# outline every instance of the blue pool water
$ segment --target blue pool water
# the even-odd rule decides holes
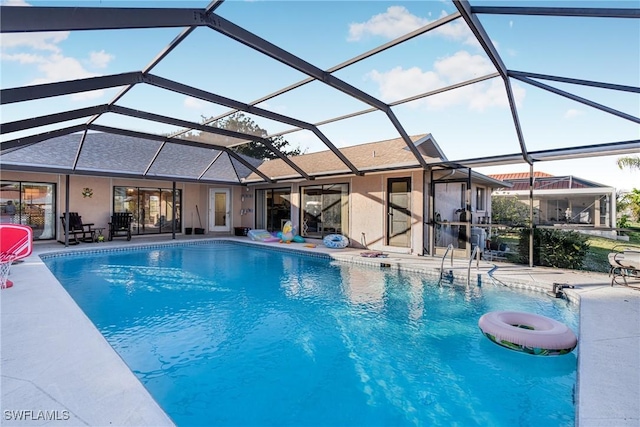
[[[476,323],[483,313],[495,310],[514,310],[538,313],[566,323],[577,333],[577,310],[565,301],[531,292],[513,290],[487,283],[480,287],[434,283],[418,274],[382,268],[335,263],[326,259],[230,243],[213,243],[46,258],[49,268],[178,426],[423,426],[442,425],[477,426],[572,426],[574,422],[573,390],[576,378],[576,352],[562,357],[538,357],[510,351],[490,342],[480,332]]]

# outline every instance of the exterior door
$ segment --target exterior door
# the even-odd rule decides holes
[[[292,219],[291,214],[291,192],[290,188],[284,188],[280,189],[272,189],[256,190],[256,229],[265,229],[271,232],[282,230],[283,224]]]
[[[411,212],[410,208],[411,178],[388,178],[387,205],[387,245],[399,247],[409,247],[411,234]]]
[[[230,232],[230,194],[229,189],[220,189],[216,188],[214,189],[210,189],[209,212],[209,231],[218,232]]]

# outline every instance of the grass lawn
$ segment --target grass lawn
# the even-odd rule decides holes
[[[608,259],[608,255],[615,246],[616,250],[620,250],[624,247],[628,247],[640,249],[640,228],[637,228],[636,231],[630,233],[630,240],[628,242],[597,237],[593,237],[589,238],[590,249],[583,263],[583,270],[603,272],[608,272],[610,267]]]
[[[608,273],[610,266],[608,259],[608,255],[615,248],[616,251],[621,250],[625,247],[640,249],[640,223],[632,223],[630,227],[631,231],[626,233],[629,237],[629,241],[615,240],[599,237],[589,237],[588,241],[591,246],[584,261],[582,270],[601,272]],[[501,241],[508,244],[512,248],[517,249],[518,243],[518,233],[506,233],[501,236]],[[510,261],[515,262],[512,256]]]

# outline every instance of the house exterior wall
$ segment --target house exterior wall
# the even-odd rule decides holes
[[[423,235],[424,201],[423,174],[422,170],[367,175],[363,177],[352,177],[351,203],[352,207],[350,233],[352,239],[360,243],[360,237],[364,234],[366,243],[370,249],[423,255]],[[408,248],[393,247],[386,245],[387,237],[387,227],[389,218],[387,214],[387,183],[389,178],[403,178],[405,177],[411,178],[411,188],[410,203],[411,217],[410,221],[411,227],[410,244]]]
[[[71,175],[69,179],[69,211],[81,213],[83,223],[93,223],[95,227],[102,227],[107,229],[113,207],[113,186],[123,186],[157,188],[172,188],[172,182],[161,180],[147,180]],[[203,228],[207,229],[208,221],[209,202],[208,198],[209,188],[229,188],[231,200],[230,205],[230,232],[225,234],[233,234],[233,226],[251,227],[253,223],[253,213],[246,215],[240,215],[240,208],[243,204],[240,196],[247,193],[245,189],[237,186],[218,186],[193,183],[177,182],[175,188],[182,191],[182,229],[177,232],[183,232],[185,227],[200,227],[196,209],[196,204],[200,212]],[[64,236],[60,220],[66,209],[66,175],[9,171],[2,171],[2,181],[17,181],[56,184],[56,210],[55,214],[56,240],[63,240]],[[83,197],[82,193],[84,188],[90,188],[93,193],[92,197]]]
[[[427,174],[421,169],[394,172],[374,173],[363,176],[348,176],[297,182],[268,184],[247,187],[178,182],[175,187],[182,191],[182,202],[181,233],[186,228],[205,228],[206,234],[219,235],[234,235],[234,227],[255,228],[257,212],[255,194],[257,189],[290,187],[291,191],[291,219],[294,226],[300,231],[301,199],[301,188],[308,185],[345,184],[349,185],[348,206],[348,232],[352,246],[395,253],[426,255],[425,249],[428,245],[427,206],[430,187]],[[172,182],[161,180],[147,180],[71,175],[69,179],[69,210],[80,213],[85,223],[93,223],[95,227],[107,228],[113,208],[113,190],[114,186],[153,188],[172,188]],[[387,210],[389,178],[410,178],[411,183],[410,200],[410,222],[411,228],[408,247],[387,246],[387,228],[389,219]],[[55,214],[56,240],[64,239],[59,217],[64,214],[66,206],[66,175],[8,171],[2,173],[2,180],[56,184],[56,210]],[[213,233],[208,230],[209,218],[209,191],[213,188],[228,188],[230,192],[230,211],[229,232]],[[82,197],[83,188],[92,188],[92,197]],[[471,193],[475,199],[475,184]],[[490,210],[490,203],[487,199],[486,206]],[[198,209],[200,214],[201,224],[198,218]]]
[[[301,188],[310,185],[349,184],[349,204],[348,235],[352,246],[364,248],[365,244],[369,249],[400,253],[423,254],[423,189],[423,174],[422,170],[388,173],[374,173],[363,176],[322,179],[318,179],[311,181],[303,181],[290,184],[291,192],[291,219],[294,227],[300,231],[301,195]],[[410,208],[411,212],[411,229],[410,244],[409,248],[386,246],[387,237],[386,233],[388,217],[386,209],[387,201],[387,182],[389,178],[405,178],[411,178]],[[278,184],[256,186],[254,189],[282,188],[287,186],[279,182]]]

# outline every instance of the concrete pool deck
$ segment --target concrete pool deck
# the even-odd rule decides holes
[[[174,424],[67,293],[40,259],[40,255],[53,253],[103,249],[207,239],[212,237],[179,236],[175,241],[157,237],[134,238],[131,242],[120,239],[99,244],[82,244],[66,248],[58,243],[37,243],[31,256],[12,267],[10,277],[15,286],[0,291],[0,323],[1,425],[169,426]],[[477,283],[476,275],[481,275],[483,283],[490,282],[489,271],[495,280],[520,287],[550,290],[554,282],[571,285],[575,289],[564,289],[565,295],[580,304],[578,375],[576,394],[576,424],[580,426],[640,426],[640,291],[630,287],[612,286],[606,274],[570,271],[481,261],[479,266],[474,262],[471,269],[472,284]],[[329,254],[339,261],[371,264],[420,272],[437,277],[442,259],[389,253],[387,258],[361,258],[359,249],[328,249],[319,244],[316,248],[306,248],[298,244],[277,247]],[[445,271],[451,270],[456,278],[466,280],[469,267],[469,261],[447,259],[444,264]],[[248,238],[230,237],[224,239],[249,242]]]

